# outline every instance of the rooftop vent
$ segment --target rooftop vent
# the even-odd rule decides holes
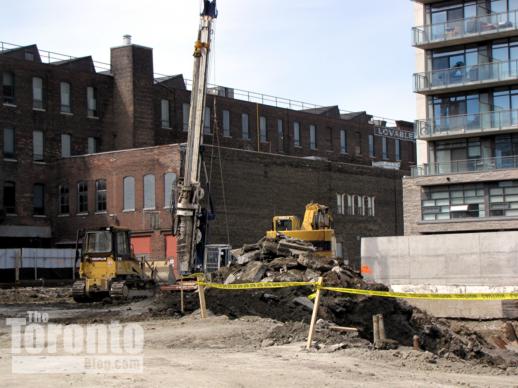
[[[123,44],[126,45],[131,45],[131,37],[132,39],[131,35],[127,34],[125,35],[123,35]]]

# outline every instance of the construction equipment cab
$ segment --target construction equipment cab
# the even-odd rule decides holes
[[[328,206],[315,203],[307,203],[302,225],[298,216],[273,216],[272,229],[266,233],[266,237],[275,239],[280,235],[305,241],[311,242],[317,249],[317,254],[328,256],[335,256],[336,252],[336,242],[332,215]]]
[[[119,299],[127,299],[139,296],[150,296],[154,295],[156,284],[155,277],[146,275],[144,267],[145,263],[134,256],[130,245],[129,230],[112,227],[107,227],[97,230],[92,230],[82,233],[82,252],[76,256],[80,259],[79,275],[80,279],[73,284],[73,297],[76,302],[90,302],[109,297]]]

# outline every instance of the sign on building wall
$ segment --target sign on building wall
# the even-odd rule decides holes
[[[374,127],[374,135],[379,136],[393,138],[402,140],[407,141],[415,141],[415,136],[414,132],[402,130],[395,127]]]

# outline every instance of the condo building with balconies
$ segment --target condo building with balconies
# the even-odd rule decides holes
[[[417,234],[518,229],[518,0],[414,0],[415,24],[412,30],[413,45],[416,49],[416,72],[413,77],[417,103],[417,165],[413,168],[412,175],[404,180],[405,196],[405,234]]]

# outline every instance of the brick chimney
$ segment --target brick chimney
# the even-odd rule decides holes
[[[154,145],[153,104],[153,57],[151,48],[132,44],[130,35],[124,35],[122,46],[111,48],[111,68],[114,80],[114,123],[115,149],[123,149],[150,146]]]

